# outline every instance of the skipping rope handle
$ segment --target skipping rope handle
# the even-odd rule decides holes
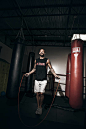
[[[60,79],[61,78],[55,77],[56,79]]]
[[[28,73],[24,74],[23,75],[27,77],[31,74]]]

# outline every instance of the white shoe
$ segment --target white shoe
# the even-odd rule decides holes
[[[38,107],[35,113],[36,114],[38,114],[39,109]]]
[[[40,115],[42,114],[42,108],[39,108],[37,113]]]

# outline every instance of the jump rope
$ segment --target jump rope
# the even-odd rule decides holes
[[[20,84],[18,95],[18,114],[21,121],[25,126],[34,128],[35,127],[39,125],[44,121],[48,114],[54,101],[59,85],[60,81],[60,79],[56,89],[55,94],[52,101],[49,109],[46,115],[42,121],[41,121],[37,124],[33,126],[29,126],[25,124],[22,120],[20,116],[19,109],[19,97],[20,89],[22,82],[23,79],[25,75],[23,74]]]

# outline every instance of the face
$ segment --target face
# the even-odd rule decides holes
[[[42,56],[45,54],[44,49],[40,49],[39,55]]]

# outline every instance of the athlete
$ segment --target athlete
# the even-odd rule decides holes
[[[54,76],[60,79],[58,75],[57,75],[52,67],[52,66],[49,59],[44,57],[45,55],[45,50],[44,49],[40,49],[39,53],[40,57],[39,58],[35,60],[34,68],[28,73],[24,74],[27,78],[28,76],[36,71],[36,76],[34,88],[34,93],[36,93],[37,105],[38,105],[37,109],[35,113],[41,115],[42,113],[42,106],[44,98],[45,88],[47,84],[47,69],[48,65],[51,71]]]

